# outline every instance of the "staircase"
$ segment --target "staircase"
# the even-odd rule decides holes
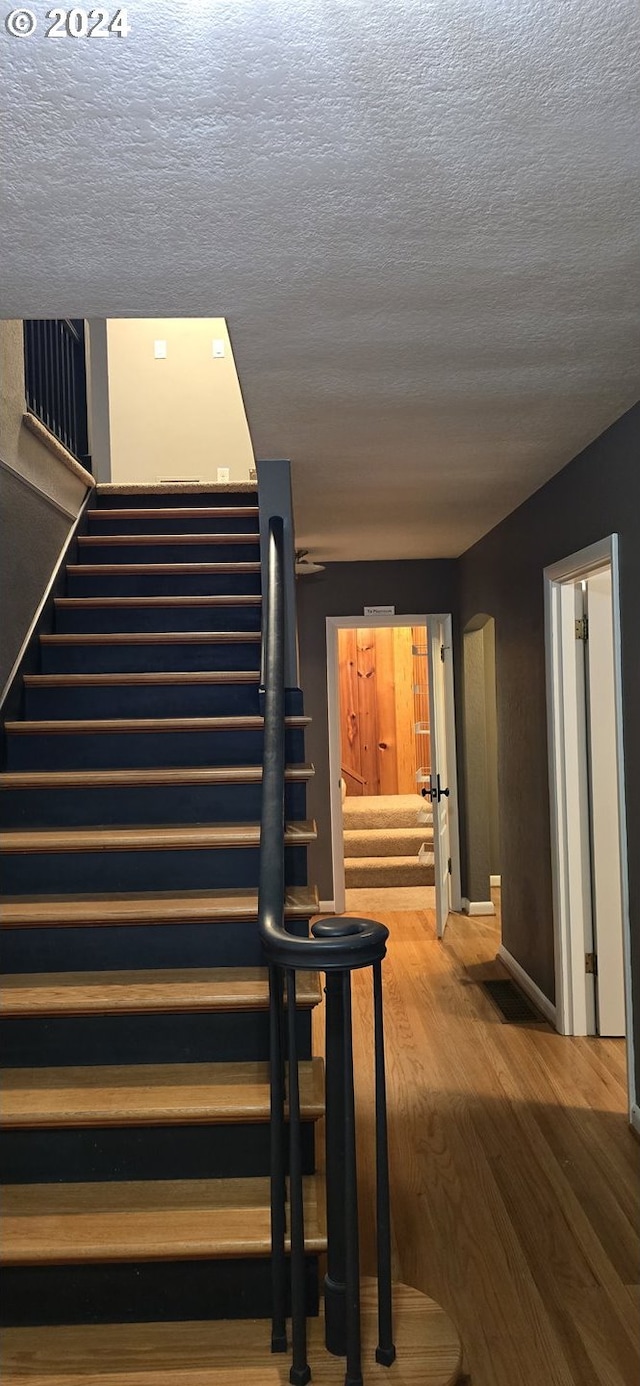
[[[433,885],[435,880],[433,848],[433,817],[424,799],[416,795],[348,796],[343,805],[345,872],[345,888],[377,888]]]
[[[316,829],[306,818],[305,719],[299,689],[287,687],[281,640],[285,625],[280,510],[268,522],[270,616],[266,666],[283,658],[278,677],[268,676],[263,715],[260,687],[262,593],[257,496],[252,488],[99,486],[72,547],[52,623],[25,656],[20,713],[4,722],[6,765],[0,777],[3,966],[1,1032],[4,1095],[0,1169],[3,1208],[0,1378],[4,1386],[273,1386],[310,1380],[335,1386],[346,1378],[359,1382],[361,1343],[367,1357],[366,1382],[385,1381],[398,1344],[396,1379],[410,1386],[452,1386],[459,1374],[460,1344],[454,1326],[438,1305],[411,1287],[395,1286],[392,1300],[381,975],[387,929],[371,920],[318,922],[308,939],[318,894],[307,882],[306,852]],[[360,1281],[349,968],[374,969],[378,1282]],[[315,1162],[316,1124],[325,1114],[325,1075],[311,1048],[311,1015],[321,998],[319,974],[307,969],[309,952],[326,973],[327,1107],[327,1195]],[[286,1348],[285,1312],[292,1308],[292,1359],[268,1350]],[[319,1261],[326,1251],[330,1226],[324,1305],[319,1302]]]
[[[25,675],[23,716],[6,724],[7,767],[0,780],[3,911],[2,1049],[4,1069],[2,1321],[11,1327],[2,1373],[3,1384],[48,1381],[47,1355],[58,1355],[55,1325],[86,1325],[268,1317],[270,1310],[268,983],[256,927],[263,726],[259,706],[261,594],[256,492],[218,488],[153,492],[101,486],[55,609],[55,629],[41,637],[40,671]],[[317,973],[300,976],[297,995],[306,1216],[307,1307],[317,1313],[318,1257],[326,1247],[322,1185],[314,1164],[314,1125],[325,1110],[322,1062],[311,1057],[311,1012],[321,999]],[[305,787],[313,768],[304,762],[304,719],[299,693],[292,693],[287,726],[286,914],[290,930],[305,934],[318,897],[307,884],[306,849],[316,830],[305,818]],[[39,1361],[30,1362],[36,1324]]]

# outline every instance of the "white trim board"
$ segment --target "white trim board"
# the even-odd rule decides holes
[[[490,875],[490,887],[495,888],[501,888],[501,875]]]
[[[320,900],[318,908],[320,912],[335,914],[335,900]]]
[[[461,902],[461,908],[463,913],[469,916],[486,916],[495,915],[496,911],[495,906],[492,901],[471,901],[464,897]]]
[[[497,957],[523,992],[527,995],[534,1005],[551,1025],[556,1029],[557,1008],[542,991],[502,943],[498,949]]]

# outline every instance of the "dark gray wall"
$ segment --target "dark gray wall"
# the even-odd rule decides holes
[[[2,469],[0,473],[0,590],[2,594],[2,626],[0,640],[0,693],[5,684],[74,521],[53,507],[46,497],[30,489],[18,476]]]
[[[309,815],[317,819],[319,831],[318,841],[309,853],[309,879],[317,883],[323,900],[333,897],[328,755],[326,616],[363,616],[364,605],[394,605],[398,614],[427,614],[431,612],[453,612],[456,608],[456,560],[416,561],[339,563],[328,565],[323,573],[298,580],[297,593],[301,686],[304,690],[305,710],[313,719],[307,734],[307,755],[315,763],[316,775],[309,788]]]
[[[631,409],[554,478],[462,557],[460,564],[460,619],[462,629],[478,611],[492,615],[496,622],[498,757],[500,793],[503,936],[505,945],[550,999],[554,997],[554,968],[548,780],[543,587],[543,568],[614,532],[620,536],[622,652],[624,724],[636,1054],[640,1060],[640,778],[640,666],[638,634],[640,624],[640,404]]]

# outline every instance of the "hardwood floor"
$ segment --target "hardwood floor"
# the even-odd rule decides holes
[[[384,972],[395,1277],[433,1296],[453,1318],[463,1338],[466,1369],[474,1386],[636,1386],[640,1376],[638,1313],[640,1266],[638,1227],[638,1143],[626,1125],[625,1044],[617,1040],[568,1039],[555,1034],[545,1022],[525,1027],[506,1025],[477,983],[486,977],[507,975],[495,960],[500,931],[497,919],[451,917],[444,943],[436,942],[434,914],[427,910],[379,914],[392,931]],[[374,1272],[374,1142],[370,975],[354,973],[354,1040],[357,1080],[362,1264],[366,1275]],[[314,1018],[319,1039],[323,1020],[319,1009]]]

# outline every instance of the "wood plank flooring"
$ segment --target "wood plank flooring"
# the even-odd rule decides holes
[[[527,1028],[505,1025],[477,983],[485,977],[506,975],[495,957],[500,935],[497,920],[451,916],[444,943],[437,943],[432,910],[377,914],[391,929],[384,974],[395,1278],[432,1295],[452,1317],[461,1334],[472,1386],[637,1386],[640,1376],[638,1296],[640,1275],[638,1144],[627,1125],[624,1041],[560,1037],[544,1023]],[[370,976],[354,973],[354,1037],[357,1083],[362,1263],[365,1274],[374,1274],[374,1131]],[[323,1013],[314,1013],[319,1042]]]

